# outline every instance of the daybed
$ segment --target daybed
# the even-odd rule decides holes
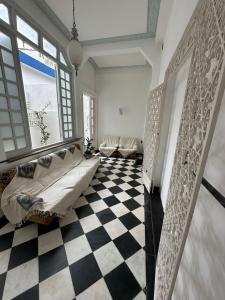
[[[117,136],[106,136],[103,141],[103,143],[99,146],[99,150],[101,154],[108,157],[113,156],[115,156],[117,150],[119,145],[119,137]]]
[[[39,223],[46,224],[50,223],[55,216],[64,217],[69,208],[73,207],[75,202],[83,191],[87,188],[98,167],[100,160],[97,158],[85,159],[79,149],[74,145],[42,157],[19,166],[15,169],[11,171],[11,175],[12,179],[3,191],[1,201],[1,207],[8,220],[14,225],[18,226],[29,220]],[[0,173],[0,179],[6,180],[6,172]],[[8,171],[9,176],[10,178],[10,171]]]
[[[110,136],[106,136],[104,139],[103,143],[100,145],[99,150],[101,154],[108,157],[125,158],[131,159],[135,159],[138,147],[138,143],[137,138],[129,137]]]

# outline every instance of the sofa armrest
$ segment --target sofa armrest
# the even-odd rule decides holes
[[[106,143],[101,143],[103,144],[100,144],[99,148],[106,147]]]
[[[138,150],[138,146],[136,145],[134,145],[133,150],[136,151]]]

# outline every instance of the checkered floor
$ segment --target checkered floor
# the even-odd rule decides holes
[[[144,190],[141,179],[141,168],[132,161],[121,159],[113,159],[102,158],[100,167],[89,187],[76,203],[76,207],[62,220],[57,219],[48,227],[32,224],[28,224],[16,230],[8,223],[0,229],[0,298],[5,299],[75,299],[101,300],[114,299],[147,299],[144,290],[146,284],[145,273],[145,259],[144,196]]]

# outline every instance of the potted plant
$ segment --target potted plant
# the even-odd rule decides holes
[[[85,154],[87,155],[91,155],[93,152],[94,148],[93,144],[92,146],[93,139],[91,139],[87,137],[86,139],[85,137],[85,148],[86,146]]]

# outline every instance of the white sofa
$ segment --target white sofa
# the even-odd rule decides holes
[[[136,153],[138,149],[138,139],[133,137],[113,136],[106,136],[103,141],[99,148],[100,153],[108,157],[112,156],[116,157],[129,158],[133,158]]]
[[[122,156],[124,158],[126,158],[133,154],[137,154],[136,153],[138,149],[138,143],[137,138],[131,137],[120,137],[118,151]]]
[[[78,149],[74,145],[69,147],[24,164],[17,167],[16,172],[10,182],[4,189],[1,199],[1,207],[8,220],[14,225],[18,226],[27,220],[31,220],[43,224],[47,224],[50,222],[45,222],[47,218],[52,217],[48,220],[52,220],[54,216],[64,217],[68,210],[74,206],[81,193],[85,191],[90,183],[99,165],[100,161],[97,157],[86,160]]]
[[[99,147],[99,152],[105,156],[109,157],[113,155],[113,154],[117,149],[119,145],[119,137],[117,136],[105,136],[102,143]]]

